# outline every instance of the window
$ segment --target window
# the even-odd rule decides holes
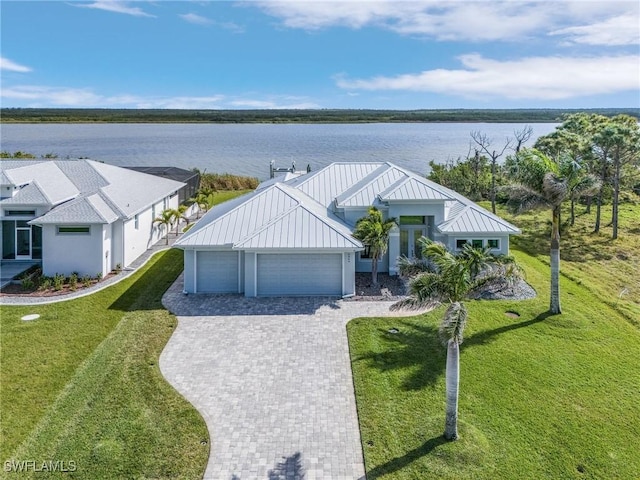
[[[426,224],[424,216],[400,216],[400,222],[399,220],[400,225],[422,225]]]
[[[156,212],[155,205],[156,204],[152,205],[152,220],[156,218]]]
[[[90,235],[90,226],[57,226],[57,234],[62,235]]]
[[[32,217],[35,216],[35,210],[5,210],[5,216],[9,217],[12,216],[28,216]]]
[[[483,240],[481,239],[473,239],[471,243],[473,248],[483,248]]]
[[[139,228],[139,216],[137,213],[134,217],[134,226],[137,231]]]
[[[469,243],[468,240],[464,239],[456,239],[456,249],[461,249],[463,248],[465,244]]]
[[[487,246],[491,248],[492,249],[500,249],[499,239],[488,239],[487,242]]]
[[[371,257],[370,245],[365,245],[365,250],[360,252],[360,258],[363,259],[370,259]]]

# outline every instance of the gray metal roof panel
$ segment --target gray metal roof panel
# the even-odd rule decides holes
[[[253,235],[236,244],[233,248],[250,249],[326,249],[347,250],[362,249],[362,244],[352,236],[349,230],[327,218],[322,218],[302,205],[298,205],[283,215],[275,219]]]
[[[410,176],[404,181],[381,193],[380,197],[385,201],[428,200],[451,200],[455,199],[439,185],[426,179],[424,179],[414,176]]]
[[[333,163],[329,165],[321,170],[302,176],[287,183],[297,188],[322,205],[328,207],[339,196],[373,172],[385,163]]]
[[[479,206],[473,203],[471,203],[461,210],[451,219],[437,226],[437,228],[440,232],[448,234],[492,234],[496,233],[507,234],[517,234],[522,232],[518,228]]]
[[[280,184],[276,184],[249,195],[242,197],[229,205],[224,204],[207,212],[197,225],[186,233],[175,245],[180,246],[217,246],[232,244],[250,235],[274,218],[286,212],[298,204],[299,202],[291,193],[283,190]]]

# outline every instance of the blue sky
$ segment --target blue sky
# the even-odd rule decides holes
[[[397,109],[486,108],[567,108],[640,107],[640,2],[550,0],[545,2],[517,0],[425,1],[343,1],[339,2],[285,1],[64,1],[1,1],[1,99],[3,107],[189,108],[200,109],[285,108],[364,108]]]

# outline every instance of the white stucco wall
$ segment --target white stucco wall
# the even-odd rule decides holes
[[[99,273],[105,276],[108,272],[105,266],[105,234],[103,225],[95,224],[90,226],[90,234],[57,234],[57,225],[43,225],[43,275],[52,276],[58,273],[66,275],[76,272],[81,276],[86,275],[95,276]]]
[[[157,202],[151,207],[137,214],[138,222],[138,228],[136,228],[136,221],[135,216],[124,221],[123,230],[123,255],[122,266],[124,267],[129,265],[149,248],[164,238],[166,233],[166,227],[153,223],[154,218],[158,217],[165,208],[178,208],[178,197],[177,195],[172,198],[166,197],[166,202],[162,200]]]
[[[188,293],[195,293],[195,280],[196,270],[195,272],[196,265],[195,260],[196,254],[196,250],[184,250],[184,273],[183,277],[184,281],[184,291]]]
[[[355,294],[355,265],[354,265],[356,254],[355,252],[343,252],[343,287],[342,296],[351,296]]]

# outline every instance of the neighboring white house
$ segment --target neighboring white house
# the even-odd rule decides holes
[[[117,266],[127,267],[166,233],[164,227],[153,224],[153,220],[164,208],[178,208],[178,191],[183,183],[90,160],[1,160],[0,165],[0,218],[2,225],[0,232],[1,257],[3,261],[20,260],[42,260],[43,274],[51,276],[57,273],[68,275],[75,271],[80,275],[105,275]]]
[[[243,293],[247,296],[296,295],[320,295],[347,296],[355,294],[355,272],[371,272],[371,263],[366,246],[351,236],[356,220],[366,215],[369,206],[377,206],[386,217],[395,217],[399,225],[391,233],[388,252],[379,262],[379,271],[398,274],[397,259],[401,256],[414,257],[420,254],[417,241],[423,235],[446,244],[450,250],[460,249],[467,242],[477,246],[490,247],[497,255],[509,252],[509,235],[521,233],[517,228],[462,196],[425,178],[390,163],[334,163],[321,170],[293,178],[277,177],[262,184],[254,192],[214,207],[174,245],[184,250],[185,267],[184,290],[189,293]]]

